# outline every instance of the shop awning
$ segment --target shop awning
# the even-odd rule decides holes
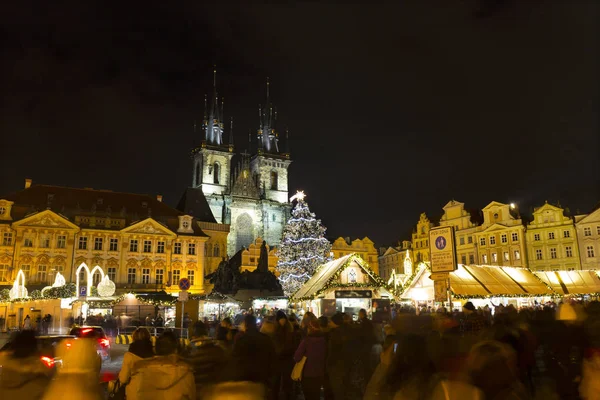
[[[540,279],[548,284],[553,290],[562,295],[575,294],[591,294],[600,293],[600,278],[596,271],[588,270],[575,270],[573,271],[536,271],[535,273]]]

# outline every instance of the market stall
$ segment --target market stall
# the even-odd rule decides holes
[[[537,271],[533,274],[546,283],[557,293],[561,295],[569,295],[588,296],[596,298],[600,295],[600,277],[596,271],[590,270],[574,270],[570,271]]]
[[[210,322],[219,321],[226,317],[232,318],[240,311],[240,302],[229,296],[218,293],[213,291],[212,293],[198,297],[199,303],[199,307],[198,316],[200,320],[207,320]]]
[[[318,316],[323,315],[330,316],[339,311],[348,313],[356,320],[359,309],[364,309],[375,319],[389,319],[390,303],[395,299],[391,289],[368,265],[358,254],[354,253],[326,263],[319,267],[315,273],[291,298],[290,302],[299,304],[299,308],[313,312]]]
[[[454,309],[461,307],[462,303],[469,301],[473,302],[475,306],[481,306],[501,303],[505,305],[512,304],[517,307],[548,301],[557,295],[553,289],[527,268],[474,265],[459,265],[457,269],[449,274],[450,282],[450,288],[452,295]],[[434,307],[442,303],[435,302],[434,283],[430,278],[431,272],[427,263],[422,263],[417,266],[414,274],[405,282],[401,297],[412,300],[417,308],[428,307]]]

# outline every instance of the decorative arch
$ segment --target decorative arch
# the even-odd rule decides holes
[[[24,264],[31,264],[33,260],[31,256],[27,255],[23,255],[19,260],[19,266],[23,265]]]
[[[36,266],[38,264],[42,264],[46,265],[50,262],[50,258],[49,256],[45,254],[40,254],[42,255],[37,256]]]
[[[151,268],[152,266],[152,262],[149,258],[145,258],[141,263],[141,266],[145,268]]]
[[[254,239],[254,232],[253,221],[248,213],[243,213],[237,217],[236,222],[236,252],[243,248],[248,248]]]
[[[196,270],[197,268],[197,264],[192,262],[188,263],[186,263],[186,269],[191,270]]]
[[[114,258],[111,258],[107,260],[107,265],[111,267],[118,267],[119,264],[118,259]]]
[[[93,285],[97,285],[101,282],[105,275],[103,270],[102,269],[99,265],[97,265],[91,270],[90,277],[91,275],[91,280],[93,283]]]
[[[138,263],[136,259],[130,258],[129,260],[128,258],[126,265],[128,268],[132,268],[136,267],[136,268],[138,267]]]

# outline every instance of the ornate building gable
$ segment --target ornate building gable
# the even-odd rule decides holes
[[[581,225],[589,223],[596,223],[600,222],[600,206],[593,211],[589,214],[581,215],[576,216],[575,218],[576,224]]]
[[[562,208],[546,203],[540,207],[534,209],[533,216],[534,220],[528,224],[531,228],[539,225],[549,226],[547,225],[566,225],[564,224],[573,225],[573,220],[567,216],[564,215],[564,211]]]
[[[136,223],[120,231],[122,233],[143,235],[157,235],[166,236],[174,239],[177,235],[173,232],[161,224],[151,218],[146,219]]]
[[[398,254],[399,252],[396,248],[389,246],[382,255],[382,257],[389,256],[389,255]]]
[[[45,210],[29,216],[12,224],[12,228],[50,228],[57,229],[78,231],[80,228],[65,218],[57,214],[50,210]]]

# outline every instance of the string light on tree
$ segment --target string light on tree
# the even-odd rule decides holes
[[[280,274],[279,278],[286,296],[290,296],[298,290],[313,274],[316,268],[328,261],[331,245],[324,236],[326,229],[310,210],[305,200],[306,196],[303,191],[297,191],[295,195],[290,198],[290,202],[296,202],[292,215],[284,228],[282,241],[278,253],[279,258],[277,268]]]

